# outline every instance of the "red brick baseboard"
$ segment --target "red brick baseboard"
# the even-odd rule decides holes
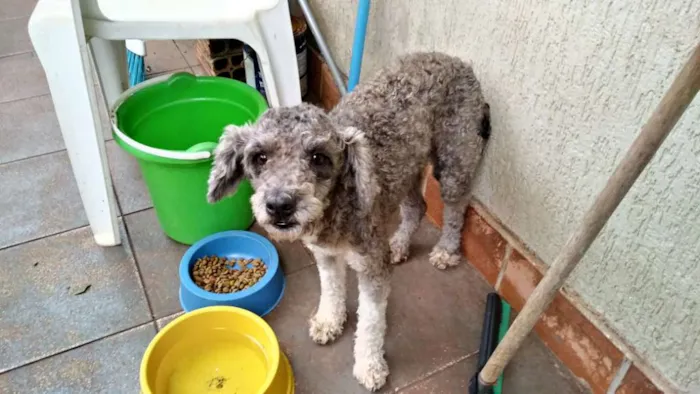
[[[569,299],[560,292],[536,325],[535,330],[541,339],[574,375],[589,385],[594,394],[606,394],[625,361],[625,355],[573,305]],[[463,234],[463,253],[467,259],[515,310],[520,310],[543,276],[542,264],[537,264],[529,251],[501,226],[493,226],[497,221],[476,203],[468,207]],[[654,394],[662,392],[633,364],[619,382],[615,382],[617,394]],[[442,204],[438,182],[429,174],[427,178],[424,195],[428,208],[427,217],[440,228],[442,224]]]

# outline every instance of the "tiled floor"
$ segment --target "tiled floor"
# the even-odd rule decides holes
[[[181,312],[177,297],[177,264],[186,247],[167,239],[160,229],[135,162],[117,147],[106,132],[108,157],[120,209],[124,244],[111,248],[100,248],[94,244],[58,128],[43,72],[27,38],[26,23],[31,1],[0,0],[0,169],[0,262],[4,270],[0,278],[0,393],[138,393],[138,368],[142,353],[156,332]],[[447,272],[435,271],[425,259],[439,232],[425,222],[415,237],[413,259],[395,270],[389,312],[387,350],[392,372],[386,392],[421,393],[463,393],[475,366],[485,294],[491,289],[468,264]],[[306,321],[314,309],[318,294],[318,279],[310,257],[299,244],[278,244],[288,281],[287,292],[280,306],[267,317],[292,362],[297,382],[297,393],[363,393],[351,376],[353,317],[345,334],[336,344],[326,347],[315,346],[308,337]],[[561,394],[585,392],[534,336],[506,372],[505,393]],[[163,41],[148,44],[147,66],[152,74],[183,70],[202,73],[196,64],[192,42]],[[350,309],[356,308],[356,292],[351,285]]]

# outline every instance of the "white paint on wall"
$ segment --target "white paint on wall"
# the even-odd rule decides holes
[[[372,3],[362,76],[367,77],[398,55],[417,50],[441,50],[472,61],[492,108],[493,136],[475,190],[478,199],[547,262],[551,262],[617,164],[696,43],[700,41],[700,0],[539,1],[523,0],[489,2],[468,0],[379,0]],[[648,169],[643,174],[568,283],[571,288],[661,374],[684,391],[700,393],[700,171],[700,101],[697,97]],[[341,69],[348,71],[357,2],[316,0],[311,3],[327,40]]]

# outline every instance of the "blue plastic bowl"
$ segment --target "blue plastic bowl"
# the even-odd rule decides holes
[[[221,305],[234,306],[248,310],[260,316],[266,315],[276,307],[283,296],[285,285],[285,279],[279,263],[279,256],[271,242],[262,236],[248,231],[227,231],[214,234],[204,238],[190,247],[182,258],[179,271],[180,281],[180,288],[179,295],[182,308],[186,312],[209,306]],[[207,291],[196,285],[191,276],[191,272],[197,260],[206,256],[218,256],[230,259],[234,258],[261,259],[267,267],[266,274],[254,285],[247,289],[233,293],[219,294]]]

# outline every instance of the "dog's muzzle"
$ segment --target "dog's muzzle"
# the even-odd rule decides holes
[[[293,226],[297,224],[293,221],[293,217],[296,211],[297,203],[296,199],[290,194],[282,192],[275,192],[268,196],[265,203],[266,213],[270,216],[272,225],[273,224],[276,228],[285,229]]]

